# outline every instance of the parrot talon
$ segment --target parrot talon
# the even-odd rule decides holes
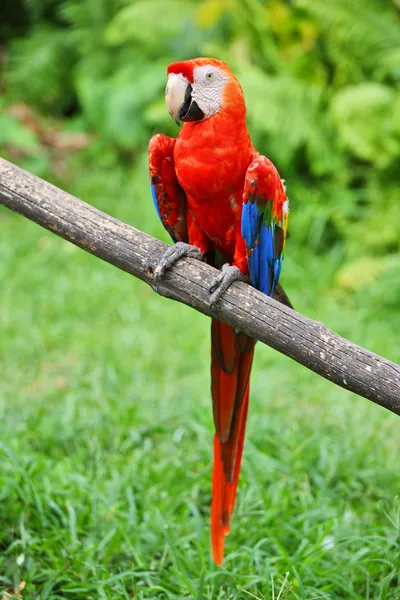
[[[247,281],[247,278],[243,275],[238,267],[225,263],[222,267],[220,274],[216,276],[209,288],[211,294],[210,301],[210,306],[213,307],[219,300],[224,293],[230,286],[234,281]]]
[[[153,277],[153,281],[155,284],[164,276],[165,272],[175,264],[180,258],[188,257],[201,260],[203,256],[198,247],[182,242],[177,242],[175,245],[168,248],[162,256],[157,266],[154,271]]]

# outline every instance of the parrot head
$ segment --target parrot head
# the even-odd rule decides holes
[[[203,121],[223,111],[228,111],[230,107],[234,107],[236,111],[241,111],[245,116],[245,104],[242,89],[238,81],[226,64],[221,61],[210,58],[198,58],[190,60],[181,61],[170,64],[168,68],[168,80],[165,93],[168,112],[178,125],[182,122],[197,121]]]

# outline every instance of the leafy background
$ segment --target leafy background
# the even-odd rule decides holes
[[[4,463],[1,541],[4,549],[0,581],[5,594],[36,598],[130,597],[213,598],[282,597],[305,598],[397,598],[399,516],[396,506],[399,443],[395,418],[319,380],[266,348],[258,348],[253,387],[253,413],[264,423],[266,393],[270,402],[265,436],[251,424],[237,517],[240,522],[228,540],[233,557],[221,575],[209,563],[207,545],[211,424],[208,395],[208,329],[204,318],[151,295],[142,285],[73,249],[28,222],[1,210],[0,393]],[[245,90],[251,136],[257,148],[272,158],[287,183],[292,211],[283,282],[296,308],[356,342],[394,360],[400,359],[400,4],[396,0],[32,0],[6,0],[0,22],[0,154],[121,219],[166,240],[166,236],[154,214],[148,192],[147,143],[153,133],[178,134],[164,107],[165,69],[170,61],[202,55],[224,59],[238,76]],[[126,518],[138,532],[132,497],[145,506],[145,496],[155,505],[141,513],[140,543],[123,532]],[[98,493],[109,506],[100,525],[86,510]],[[309,499],[303,485],[311,479],[322,494]],[[162,487],[158,470],[145,462],[166,464]],[[271,525],[270,502],[281,517]],[[265,472],[257,473],[257,461],[264,456]],[[295,459],[302,446],[308,449],[299,464]],[[161,495],[174,489],[175,503]],[[143,452],[137,464],[130,464],[134,453]],[[64,534],[74,549],[63,547]],[[165,539],[165,526],[176,529]],[[264,553],[260,540],[269,539]]]

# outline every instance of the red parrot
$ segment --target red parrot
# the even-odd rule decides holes
[[[157,281],[178,258],[188,256],[204,260],[221,270],[210,289],[212,306],[234,280],[248,276],[254,287],[290,306],[290,302],[278,282],[281,269],[287,231],[288,203],[283,182],[272,162],[253,148],[246,125],[246,108],[242,89],[237,79],[224,62],[210,58],[197,58],[170,64],[167,71],[166,103],[170,116],[179,124],[184,123],[176,139],[159,134],[152,137],[149,146],[149,168],[153,200],[159,217],[175,243],[163,256],[153,275]],[[215,429],[211,516],[211,538],[213,557],[216,564],[222,565],[224,557],[224,537],[229,533],[240,469],[249,399],[249,381],[254,352],[255,340],[226,324],[212,318],[211,333],[211,388]]]

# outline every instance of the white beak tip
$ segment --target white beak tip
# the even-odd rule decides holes
[[[172,119],[176,122],[178,126],[180,125],[179,114],[181,108],[183,104],[188,83],[181,75],[171,74],[169,76],[166,88],[165,98],[168,111]]]

